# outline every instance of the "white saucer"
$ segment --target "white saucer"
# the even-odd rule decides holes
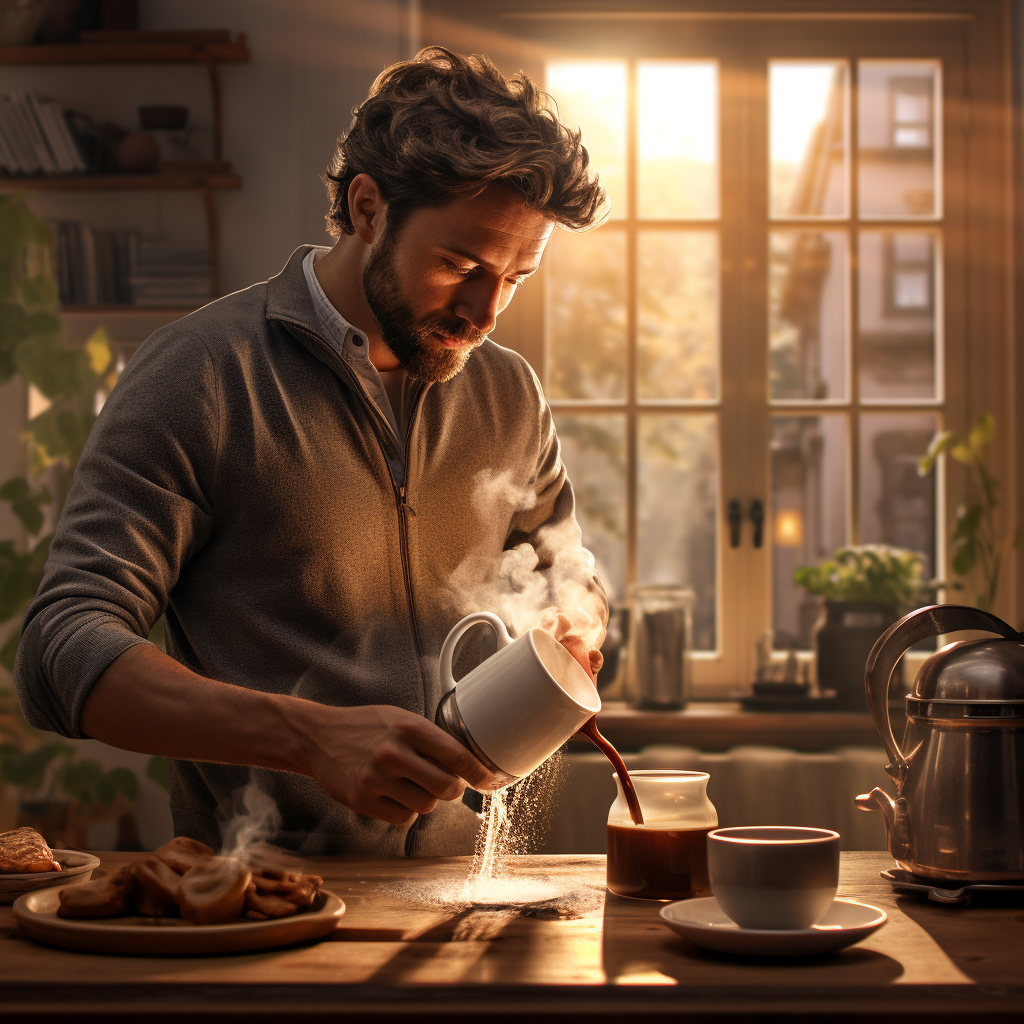
[[[700,946],[718,951],[748,955],[779,956],[819,954],[836,950],[860,941],[887,921],[887,915],[883,910],[851,899],[837,898],[821,922],[808,929],[790,930],[758,930],[742,928],[728,917],[714,898],[710,897],[680,901],[669,904],[660,911],[661,918],[673,931]]]

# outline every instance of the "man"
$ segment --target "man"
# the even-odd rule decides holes
[[[596,669],[607,605],[574,521],[572,496],[540,385],[524,360],[485,338],[518,286],[536,271],[554,223],[581,229],[594,222],[604,198],[577,135],[560,126],[541,93],[522,75],[507,82],[488,61],[433,48],[382,73],[340,144],[330,179],[332,250],[300,247],[279,276],[220,300],[154,334],[135,356],[102,410],[76,474],[38,596],[27,612],[15,675],[26,717],[40,727],[173,758],[171,805],[176,831],[216,846],[250,780],[277,805],[261,826],[272,841],[307,853],[436,854],[468,852],[478,820],[460,800],[465,786],[484,782],[484,766],[432,722],[440,696],[436,656],[466,597],[457,582],[470,575],[499,611],[523,589],[521,555],[526,552],[556,634],[584,664]],[[159,615],[165,617],[168,656],[145,640]],[[510,552],[517,554],[517,574],[501,572]],[[481,653],[469,649],[461,659],[464,671]]]

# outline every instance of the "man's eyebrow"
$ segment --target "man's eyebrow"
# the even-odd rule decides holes
[[[460,249],[458,247],[443,245],[437,245],[439,251],[465,259],[489,269],[496,269],[494,265],[489,263],[478,256],[469,251]],[[513,276],[518,277],[527,277],[537,272],[539,268],[539,264],[516,271]]]

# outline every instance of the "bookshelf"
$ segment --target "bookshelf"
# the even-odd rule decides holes
[[[233,36],[226,30],[206,30],[190,32],[84,32],[80,43],[0,47],[0,66],[175,64],[204,66],[207,70],[212,100],[214,160],[205,168],[133,174],[94,174],[23,177],[0,177],[0,190],[39,191],[117,191],[176,190],[197,192],[204,205],[211,270],[211,290],[214,297],[221,295],[219,227],[215,191],[241,189],[242,179],[232,171],[222,155],[223,117],[219,64],[249,62],[251,55],[244,33]],[[151,307],[107,306],[99,307],[70,307],[62,312],[99,312],[151,316],[157,312],[184,314],[188,309],[155,310]]]

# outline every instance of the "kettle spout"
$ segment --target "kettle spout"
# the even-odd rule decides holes
[[[883,816],[887,834],[890,838],[894,835],[896,808],[895,802],[891,796],[880,788],[876,787],[869,793],[858,795],[855,799],[855,803],[858,808],[865,811],[880,810]]]

